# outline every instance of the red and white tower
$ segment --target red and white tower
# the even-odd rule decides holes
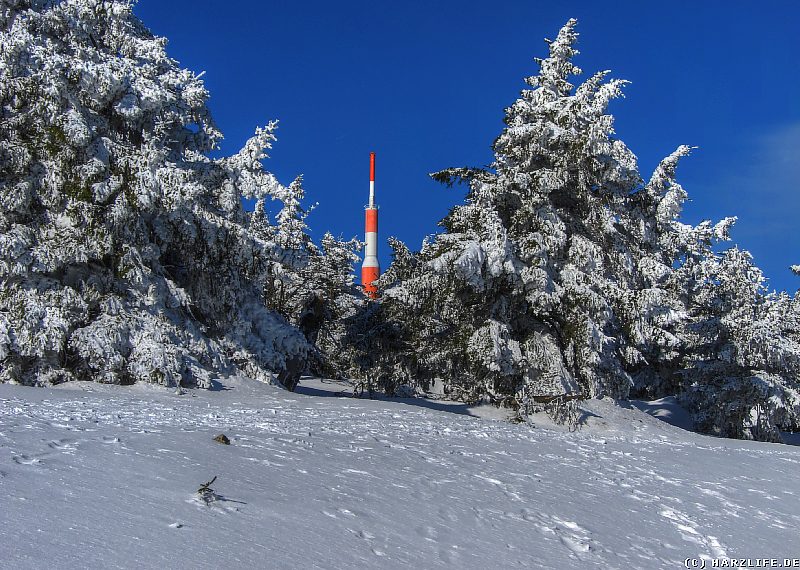
[[[380,276],[380,269],[377,254],[378,220],[378,208],[375,204],[374,196],[375,192],[375,152],[370,152],[370,183],[369,202],[365,209],[365,240],[366,244],[364,260],[362,266],[362,285],[367,295],[374,299],[377,295],[377,288],[373,283]]]

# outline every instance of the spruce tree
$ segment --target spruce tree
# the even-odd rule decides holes
[[[678,220],[687,194],[674,178],[678,162],[692,150],[682,145],[660,163],[647,183],[640,177],[634,154],[614,134],[612,116],[606,111],[611,100],[620,96],[624,81],[606,79],[608,72],[597,73],[576,88],[569,81],[581,71],[573,63],[577,38],[572,19],[549,45],[549,57],[539,60],[540,74],[525,79],[529,86],[505,112],[505,128],[493,144],[495,159],[490,168],[456,168],[432,175],[445,184],[468,183],[465,205],[456,205],[441,223],[445,232],[427,239],[417,254],[395,242],[395,261],[381,279],[383,301],[375,311],[371,330],[391,330],[398,342],[390,343],[391,363],[372,375],[388,377],[399,368],[426,389],[440,380],[449,395],[469,400],[511,401],[529,410],[547,399],[564,400],[572,395],[627,397],[631,388],[648,395],[707,393],[721,410],[728,398],[723,394],[726,374],[711,362],[725,360],[722,347],[704,345],[698,331],[712,302],[701,297],[716,291],[728,264],[751,276],[753,272],[733,263],[734,251],[720,259],[713,244],[726,239],[735,218],[689,226]],[[760,304],[765,316],[767,306],[785,306],[785,301],[756,301],[761,294],[746,286],[727,310]],[[762,338],[759,358],[740,341],[739,360],[763,360],[767,344]],[[703,421],[696,405],[700,428],[743,436],[743,431],[717,429],[720,413],[709,423]],[[776,409],[791,417],[790,392],[783,391]],[[760,406],[747,397],[739,407],[745,415]],[[765,320],[758,330],[772,329],[771,343],[782,337]],[[753,346],[754,333],[739,331],[738,335]],[[697,370],[707,369],[710,379],[697,381]],[[781,391],[761,390],[763,402]],[[731,326],[749,321],[731,313]],[[787,362],[793,349],[788,348],[776,361]]]
[[[281,188],[275,197],[283,204],[276,216],[276,225],[269,224],[264,201],[260,200],[251,216],[251,231],[266,242],[271,253],[271,262],[266,265],[263,280],[266,305],[298,327],[313,347],[308,372],[337,377],[344,375],[340,356],[345,333],[344,322],[357,311],[363,300],[354,280],[353,270],[362,244],[355,238],[346,241],[326,232],[318,246],[313,242],[306,220],[313,208],[306,210],[303,205],[305,191],[302,185],[302,178],[298,177],[287,188]]]
[[[39,384],[76,378],[118,383],[141,381],[208,386],[213,375],[236,368],[258,379],[270,380],[276,372],[291,380],[303,370],[311,346],[297,329],[265,307],[263,275],[275,259],[271,244],[256,234],[242,206],[242,197],[259,200],[285,197],[290,194],[261,164],[274,138],[274,123],[257,131],[238,154],[214,160],[208,156],[221,137],[206,106],[208,94],[200,78],[167,56],[164,39],[153,36],[131,12],[131,2],[115,0],[1,0],[0,5],[0,321],[0,378],[5,381]]]
[[[447,184],[466,182],[469,186],[465,204],[456,206],[441,223],[446,232],[425,242],[411,269],[391,268],[383,278],[385,311],[410,329],[423,361],[423,384],[440,377],[449,393],[473,399],[484,395],[495,400],[514,399],[530,406],[537,399],[567,394],[626,396],[632,380],[624,368],[631,348],[620,317],[630,298],[632,236],[620,226],[629,216],[629,196],[641,186],[634,156],[622,142],[613,138],[613,118],[605,112],[610,100],[620,95],[624,81],[606,80],[607,72],[598,73],[575,90],[569,79],[581,71],[572,63],[577,35],[572,19],[549,45],[549,57],[540,61],[540,74],[525,79],[529,86],[506,112],[506,127],[493,145],[495,160],[491,169],[448,169],[432,176]]]
[[[697,268],[691,285],[683,386],[678,398],[693,412],[697,427],[702,431],[727,437],[773,441],[781,441],[780,430],[797,430],[800,426],[800,316],[797,300],[787,295],[768,292],[765,279],[748,252],[733,247],[721,253],[708,255]]]
[[[355,264],[360,261],[359,253],[363,244],[355,238],[346,241],[335,237],[329,232],[323,236],[319,253],[311,259],[308,275],[308,287],[314,291],[312,305],[306,309],[301,318],[301,329],[310,331],[318,351],[318,360],[315,360],[312,371],[321,375],[337,377],[341,378],[348,374],[345,340],[348,320],[356,315],[365,301],[362,291],[355,281],[353,269]]]

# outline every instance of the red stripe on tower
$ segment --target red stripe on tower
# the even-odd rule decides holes
[[[370,184],[369,203],[365,208],[365,255],[362,267],[362,285],[367,295],[373,299],[377,297],[377,288],[374,283],[378,278],[380,274],[380,269],[377,257],[378,213],[378,208],[375,204],[374,198],[375,174],[375,152],[370,152]]]
[[[365,210],[365,234],[372,233],[377,234],[378,230],[378,214],[377,209],[369,209],[369,208]]]

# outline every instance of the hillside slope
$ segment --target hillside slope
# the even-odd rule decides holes
[[[332,397],[341,387],[326,382],[305,380],[296,394],[236,377],[215,382],[215,390],[177,395],[154,386],[111,387],[90,383],[72,383],[52,390],[0,385],[0,566],[7,568],[117,567],[122,568],[567,568],[679,568],[687,557],[799,557],[796,531],[800,526],[800,451],[797,447],[709,438],[675,428],[635,409],[619,408],[609,401],[590,401],[582,431],[571,433],[542,421],[536,428],[475,416],[467,406],[420,400],[377,401]],[[206,505],[194,492],[213,477],[217,499]],[[228,447],[212,440],[223,431],[232,441]]]

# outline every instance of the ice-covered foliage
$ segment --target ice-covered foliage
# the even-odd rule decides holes
[[[637,262],[633,275],[635,300],[630,307],[631,314],[638,316],[629,332],[639,352],[628,367],[634,379],[634,388],[638,394],[658,397],[679,391],[683,377],[680,372],[684,364],[685,332],[688,320],[686,287],[693,281],[696,269],[708,256],[713,255],[712,246],[716,242],[729,239],[728,232],[736,218],[726,218],[715,224],[705,221],[697,226],[687,225],[678,220],[688,195],[675,178],[678,161],[692,151],[689,146],[681,146],[660,163],[645,186],[631,196],[632,214],[628,230],[633,235]]]
[[[782,293],[768,293],[763,275],[753,264],[749,253],[734,247],[720,254],[707,255],[697,267],[688,292],[689,323],[686,332],[687,345],[686,366],[682,372],[684,385],[681,400],[694,412],[698,429],[728,437],[780,441],[780,430],[796,430],[800,425],[800,309],[797,299]]]
[[[659,273],[658,260],[644,261],[638,235],[654,224],[639,220],[632,196],[648,192],[638,173],[635,155],[613,135],[613,118],[606,112],[610,100],[620,96],[624,81],[606,79],[607,72],[597,73],[575,89],[569,79],[581,71],[572,63],[577,37],[574,20],[570,20],[549,45],[549,57],[540,61],[540,73],[525,80],[529,86],[506,111],[505,128],[494,143],[495,160],[492,169],[448,169],[433,176],[447,185],[463,181],[469,183],[468,197],[441,222],[446,232],[427,241],[411,263],[396,261],[383,278],[385,313],[413,331],[424,384],[441,377],[450,393],[530,403],[537,397],[572,393],[625,397],[632,382],[626,368],[641,358],[640,349],[656,337],[667,337],[674,310],[658,291],[655,276],[646,287],[638,272],[640,261],[654,275]]]
[[[582,396],[626,398],[634,385],[640,393],[663,395],[680,393],[695,411],[700,429],[740,437],[773,438],[777,428],[796,425],[797,397],[792,378],[796,378],[797,338],[786,316],[796,305],[786,297],[766,296],[747,254],[734,249],[720,257],[712,245],[726,239],[734,218],[688,226],[679,220],[687,194],[674,178],[679,160],[692,151],[682,145],[660,163],[648,181],[641,179],[634,154],[614,136],[613,118],[607,111],[610,100],[621,96],[624,81],[608,79],[608,72],[597,73],[575,88],[570,79],[581,72],[572,62],[577,36],[571,19],[549,45],[549,57],[539,61],[540,73],[525,80],[529,86],[506,111],[504,129],[493,144],[495,159],[490,169],[462,168],[445,170],[432,176],[449,185],[464,182],[470,187],[464,204],[455,206],[441,224],[445,231],[428,239],[416,253],[395,241],[393,263],[381,279],[383,301],[359,324],[362,338],[381,343],[381,358],[363,362],[364,371],[390,387],[400,378],[416,378],[423,390],[441,384],[448,394],[467,400],[486,398],[532,409],[549,398]]]
[[[678,221],[687,193],[673,180],[678,158],[690,151],[682,146],[660,164],[647,186],[647,192],[639,195],[642,220],[655,221],[639,238],[657,257],[645,258],[656,271],[652,273],[640,266],[640,273],[646,282],[658,284],[659,295],[673,307],[662,342],[650,343],[634,373],[637,393],[650,397],[677,395],[693,413],[698,430],[730,437],[778,441],[780,429],[796,429],[800,424],[800,395],[798,388],[800,353],[797,301],[785,294],[768,293],[762,273],[753,265],[750,253],[734,247],[719,254],[717,244],[730,239],[729,232],[736,219],[726,218],[715,224],[706,221],[692,227]]]
[[[327,232],[321,241],[321,252],[311,260],[310,274],[305,286],[314,289],[314,310],[305,310],[306,320],[313,319],[315,334],[314,339],[320,359],[314,363],[313,370],[326,376],[341,377],[346,369],[345,338],[348,334],[347,325],[350,320],[364,304],[365,300],[361,289],[355,282],[353,268],[360,259],[359,253],[363,244],[355,238],[345,241]]]
[[[310,346],[301,333],[265,306],[263,276],[275,260],[276,245],[253,232],[241,199],[283,199],[290,208],[292,188],[284,188],[260,165],[274,138],[274,123],[260,129],[237,155],[215,160],[207,155],[221,137],[206,107],[207,92],[198,76],[180,66],[165,53],[166,40],[153,36],[131,12],[131,2],[111,0],[0,0],[0,339],[0,380],[36,384],[80,378],[116,383],[147,381],[171,385],[186,383],[209,386],[212,375],[234,365],[253,377],[269,381],[275,373],[286,373],[287,362],[305,363]],[[291,242],[279,244],[284,253],[293,249],[292,234],[277,233]]]
[[[345,320],[356,312],[364,300],[354,281],[353,266],[358,260],[362,244],[355,238],[346,241],[327,232],[318,246],[311,240],[305,220],[309,213],[302,206],[304,191],[299,178],[286,189],[281,199],[284,206],[277,215],[277,225],[267,224],[262,202],[258,202],[250,224],[254,232],[273,244],[275,261],[267,266],[263,281],[267,306],[283,316],[291,323],[297,326],[315,347],[310,365],[313,372],[332,376],[341,376],[340,354]]]

